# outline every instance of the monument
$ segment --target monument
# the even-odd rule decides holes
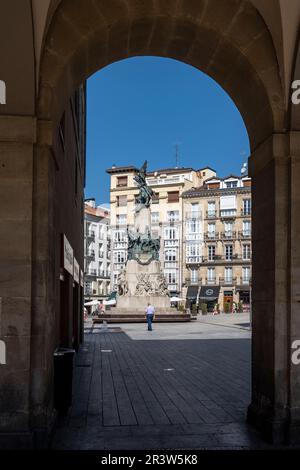
[[[153,192],[146,182],[147,161],[146,160],[134,179],[139,187],[139,194],[136,199],[136,203],[134,217],[134,227],[132,231],[127,228],[128,246],[128,250],[127,261],[124,270],[120,272],[117,283],[118,293],[117,310],[125,312],[140,311],[143,315],[148,302],[152,303],[158,311],[164,312],[170,310],[170,304],[169,293],[159,258],[160,242],[160,238],[153,237],[151,233],[151,215],[150,208]]]

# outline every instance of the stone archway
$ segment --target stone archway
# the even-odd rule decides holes
[[[278,224],[278,217],[284,221],[287,211],[286,200],[277,199],[279,182],[285,178],[287,169],[282,138],[286,124],[283,93],[275,51],[270,34],[262,18],[250,2],[240,0],[210,1],[118,0],[86,0],[84,11],[80,0],[64,0],[53,3],[48,23],[48,30],[45,38],[39,78],[38,123],[41,147],[37,147],[37,153],[45,155],[45,143],[51,146],[51,133],[58,123],[67,99],[80,83],[93,73],[114,61],[138,55],[154,55],[174,58],[194,66],[209,75],[219,83],[231,97],[243,116],[249,135],[252,152],[250,165],[254,182],[254,197],[253,244],[254,248],[253,283],[253,400],[249,412],[249,420],[263,429],[269,439],[285,439],[287,417],[285,405],[288,393],[288,382],[285,376],[288,361],[286,343],[282,338],[266,339],[263,330],[273,335],[279,321],[287,334],[287,322],[279,319],[277,310],[287,296],[286,284],[287,223]],[[278,354],[282,373],[278,374]],[[44,142],[45,128],[49,134]],[[281,384],[279,393],[277,388],[279,380]],[[282,273],[282,277],[278,278],[277,273]],[[50,224],[48,219],[44,228]]]
[[[51,336],[55,321],[53,302],[55,291],[52,273],[54,226],[53,184],[56,169],[53,157],[53,137],[68,99],[76,88],[91,74],[116,60],[139,55],[153,55],[174,58],[194,66],[215,79],[231,97],[240,111],[247,127],[251,146],[250,168],[253,179],[253,252],[253,355],[252,401],[248,415],[249,421],[261,428],[269,439],[279,442],[300,440],[300,394],[298,369],[293,367],[290,360],[291,340],[300,337],[298,288],[297,277],[299,263],[297,241],[299,231],[297,222],[299,142],[298,110],[292,109],[292,122],[289,118],[279,69],[283,56],[277,58],[272,37],[262,17],[253,4],[260,5],[260,0],[138,0],[83,0],[67,0],[52,0],[49,7],[38,74],[38,97],[34,104],[33,52],[27,60],[30,64],[29,93],[23,94],[24,105],[19,109],[16,95],[11,113],[19,116],[1,120],[2,149],[7,159],[12,156],[30,191],[30,198],[26,206],[26,239],[12,269],[8,261],[7,266],[22,286],[12,293],[10,283],[7,288],[17,306],[20,297],[26,299],[25,335],[20,341],[22,348],[22,359],[17,378],[24,382],[24,391],[17,389],[11,402],[9,392],[15,379],[8,368],[4,379],[8,385],[7,403],[16,403],[22,397],[21,410],[13,423],[7,422],[7,429],[16,428],[33,432],[46,427],[49,414],[53,343]],[[27,15],[27,24],[29,29],[31,18]],[[28,32],[28,44],[33,40]],[[17,209],[16,217],[23,221]],[[295,256],[290,264],[292,249]]]

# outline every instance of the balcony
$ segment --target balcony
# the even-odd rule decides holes
[[[202,263],[202,256],[186,256],[186,264],[198,264]]]
[[[208,210],[210,211],[206,211],[206,218],[209,219],[213,219],[217,218],[217,211],[215,210]]]
[[[217,285],[217,283],[216,278],[207,278],[205,279],[206,285]]]
[[[185,220],[197,220],[201,219],[202,215],[202,214],[199,210],[199,212],[194,211],[196,212],[187,212],[185,215]]]
[[[167,269],[172,269],[172,268],[176,269],[178,266],[178,261],[174,260],[176,261],[171,260],[173,261],[166,261],[165,259],[164,264],[164,268]]]
[[[246,239],[250,239],[251,237],[251,230],[243,230],[245,231],[240,231],[239,234],[239,238]]]
[[[202,282],[202,280],[201,278],[197,278],[191,279],[190,277],[186,277],[188,278],[185,278],[185,286],[189,287],[190,286],[201,286]]]
[[[220,218],[224,219],[225,218],[235,218],[237,214],[235,213],[237,212],[236,209],[222,209],[224,210],[220,210]]]
[[[97,270],[95,269],[88,269],[85,273],[86,276],[97,276]]]
[[[252,279],[250,278],[240,278],[239,281],[239,286],[243,286],[246,287],[251,285],[251,283]]]
[[[179,245],[179,239],[170,239],[168,240],[164,240],[164,246],[167,247],[174,247]]]
[[[224,278],[220,277],[219,280],[219,284],[222,286],[232,286],[237,284],[237,278],[235,277],[228,278]]]
[[[237,234],[236,231],[230,231],[232,230],[228,231],[221,232],[221,239],[224,240],[235,240],[237,238]]]
[[[208,232],[204,233],[204,240],[207,241],[212,241],[219,240],[219,233],[217,232]]]
[[[110,273],[109,271],[99,270],[98,269],[97,277],[104,279],[110,279]]]

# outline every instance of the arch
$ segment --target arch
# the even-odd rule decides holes
[[[248,0],[180,0],[176,1],[156,0],[85,0],[84,10],[80,0],[56,0],[52,6],[41,61],[39,83],[38,118],[44,120],[58,121],[68,99],[76,87],[92,74],[112,62],[130,57],[144,55],[174,58],[197,68],[217,81],[231,97],[240,111],[248,131],[251,148],[255,148],[273,132],[282,132],[285,128],[285,117],[284,98],[277,60],[270,32],[259,13]]]

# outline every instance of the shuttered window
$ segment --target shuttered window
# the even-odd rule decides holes
[[[170,203],[179,202],[179,191],[171,191],[173,192],[168,192],[168,202]]]

